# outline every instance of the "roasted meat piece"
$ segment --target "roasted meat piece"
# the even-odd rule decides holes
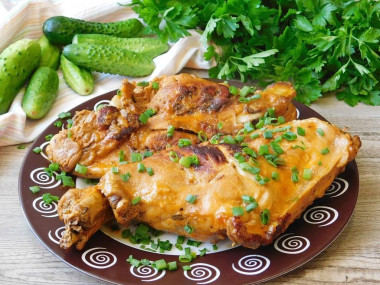
[[[197,136],[198,132],[203,131],[209,138],[221,131],[226,134],[235,134],[244,127],[244,123],[256,120],[266,112],[268,108],[274,108],[278,116],[283,116],[287,122],[296,118],[296,111],[291,101],[296,92],[290,83],[281,82],[270,85],[264,90],[255,92],[255,98],[248,102],[243,103],[239,101],[239,97],[230,94],[228,86],[196,77],[188,74],[182,74],[171,76],[164,76],[154,81],[160,86],[158,90],[152,88],[152,82],[146,87],[139,86],[134,82],[124,81],[120,94],[115,96],[112,100],[113,106],[104,107],[97,111],[84,110],[77,113],[73,119],[75,124],[68,130],[63,130],[53,137],[47,149],[47,153],[51,161],[58,163],[63,171],[72,172],[78,163],[88,167],[86,174],[79,173],[75,175],[93,178],[99,178],[112,167],[119,163],[119,154],[122,150],[127,161],[132,152],[148,150],[157,151],[164,149],[168,145],[177,144],[179,138],[188,138],[195,142],[199,142]],[[149,108],[157,113],[150,118],[146,124],[141,124],[138,117]],[[173,126],[176,130],[175,135],[169,139],[166,135],[166,131],[169,125]],[[218,122],[223,122],[222,131],[217,128]]]
[[[139,173],[136,162],[120,166],[118,175],[109,171],[91,191],[80,189],[69,190],[59,202],[58,214],[66,224],[65,238],[61,240],[61,246],[65,248],[75,244],[79,250],[85,245],[75,240],[87,240],[90,234],[99,228],[99,221],[89,225],[89,220],[81,214],[81,208],[93,211],[90,216],[105,216],[98,211],[108,211],[99,207],[90,207],[93,203],[87,196],[94,196],[94,200],[104,201],[100,193],[107,199],[117,221],[122,224],[128,224],[134,221],[144,222],[156,229],[190,237],[197,240],[214,242],[228,237],[232,242],[254,249],[260,246],[269,244],[289,226],[316,198],[320,198],[336,176],[343,171],[347,163],[354,159],[360,146],[360,139],[347,133],[328,123],[314,118],[304,120],[294,121],[278,126],[266,126],[264,130],[251,133],[245,137],[245,145],[224,143],[218,144],[202,143],[181,148],[177,146],[160,152],[141,161],[145,166],[154,169],[154,175],[150,176],[145,172]],[[257,207],[251,206],[251,211],[247,211],[247,199],[257,203]],[[196,197],[195,203],[186,202],[186,197],[190,194]],[[83,194],[81,203],[67,197],[75,197]],[[171,151],[176,152],[180,161],[173,161]],[[87,231],[79,231],[83,218]],[[142,198],[138,204],[132,205],[131,201],[138,197]],[[303,129],[303,135],[296,135],[298,128]],[[128,173],[130,177],[126,182],[122,175]],[[185,157],[190,157],[190,164],[184,163]],[[76,239],[70,240],[71,235]]]

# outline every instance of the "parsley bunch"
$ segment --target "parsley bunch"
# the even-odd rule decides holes
[[[253,79],[264,85],[279,80],[292,81],[297,91],[297,101],[309,104],[319,98],[324,92],[335,91],[337,98],[353,106],[360,102],[372,105],[380,105],[380,91],[378,79],[380,75],[380,2],[373,0],[350,1],[346,0],[280,0],[276,1],[244,0],[173,1],[157,0],[132,0],[131,7],[148,25],[146,32],[157,34],[162,40],[175,42],[182,37],[190,35],[188,29],[198,29],[202,31],[202,41],[209,46],[204,56],[206,60],[215,60],[216,66],[209,70],[210,77],[225,79],[238,78],[243,81]]]

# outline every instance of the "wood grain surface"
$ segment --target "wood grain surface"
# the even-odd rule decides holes
[[[272,280],[265,284],[337,284],[341,283],[358,284],[380,284],[380,278],[380,173],[380,107],[360,105],[353,108],[336,100],[334,96],[326,96],[310,106],[331,122],[342,128],[349,127],[350,132],[355,135],[359,135],[362,141],[362,146],[356,160],[359,169],[360,183],[359,198],[352,218],[340,236],[325,251],[309,262],[297,269],[285,275]],[[29,227],[23,215],[18,196],[18,178],[21,165],[29,144],[26,144],[26,149],[18,149],[17,146],[0,147],[0,187],[1,191],[0,208],[0,284],[107,284],[94,278],[77,271],[57,258],[40,243]]]

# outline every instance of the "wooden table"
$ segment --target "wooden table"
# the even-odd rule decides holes
[[[353,217],[341,235],[325,251],[308,263],[284,276],[274,279],[266,284],[284,283],[295,284],[331,284],[342,283],[361,284],[366,283],[371,284],[380,283],[380,174],[380,107],[376,107],[360,105],[352,108],[331,96],[319,100],[311,106],[315,110],[340,127],[349,127],[351,133],[361,137],[363,145],[356,160],[358,165],[360,177],[360,188],[358,202]],[[106,284],[77,271],[58,259],[45,248],[34,235],[28,225],[23,215],[18,196],[18,177],[21,164],[27,150],[17,149],[17,146],[0,147],[0,180],[1,184],[0,215],[0,284]]]

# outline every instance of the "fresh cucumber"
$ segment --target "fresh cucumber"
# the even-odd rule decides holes
[[[77,93],[81,95],[87,95],[91,94],[94,88],[94,79],[91,72],[87,70],[76,65],[67,59],[62,55],[61,58],[61,68],[63,75],[64,79],[68,86],[72,89]]]
[[[65,46],[63,50],[63,55],[75,64],[84,68],[95,71],[106,73],[116,74],[128,76],[143,76],[151,74],[155,67],[152,58],[141,55],[127,50],[110,46],[82,43],[84,44],[73,44]]]
[[[48,39],[44,36],[42,36],[38,41],[39,44],[41,48],[41,56],[39,64],[39,67],[46,66],[51,68],[57,70],[59,65],[60,51],[60,49],[56,46],[50,43]]]
[[[160,40],[156,38],[123,38],[106,35],[96,34],[78,34],[74,36],[72,43],[75,44],[83,43],[96,44],[106,45],[113,46],[119,48],[123,48],[135,52],[144,54],[146,56],[153,58],[167,51],[169,48],[168,44],[164,43]]]
[[[22,101],[22,107],[26,114],[28,118],[33,119],[39,119],[45,116],[51,108],[53,104],[58,93],[59,80],[57,72],[53,69],[49,67],[39,67],[35,72],[32,77],[28,85]]]
[[[6,113],[8,110],[15,97],[28,78],[37,67],[40,59],[40,47],[36,40],[22,39],[8,46],[0,55],[0,115]]]
[[[74,35],[79,34],[95,33],[96,34],[106,34],[121,37],[132,37],[140,34],[143,29],[143,25],[139,20],[134,18],[123,21],[105,23],[89,22],[77,19],[60,16],[55,16],[46,20],[43,25],[43,31],[48,40],[53,43],[66,45],[71,43]]]

